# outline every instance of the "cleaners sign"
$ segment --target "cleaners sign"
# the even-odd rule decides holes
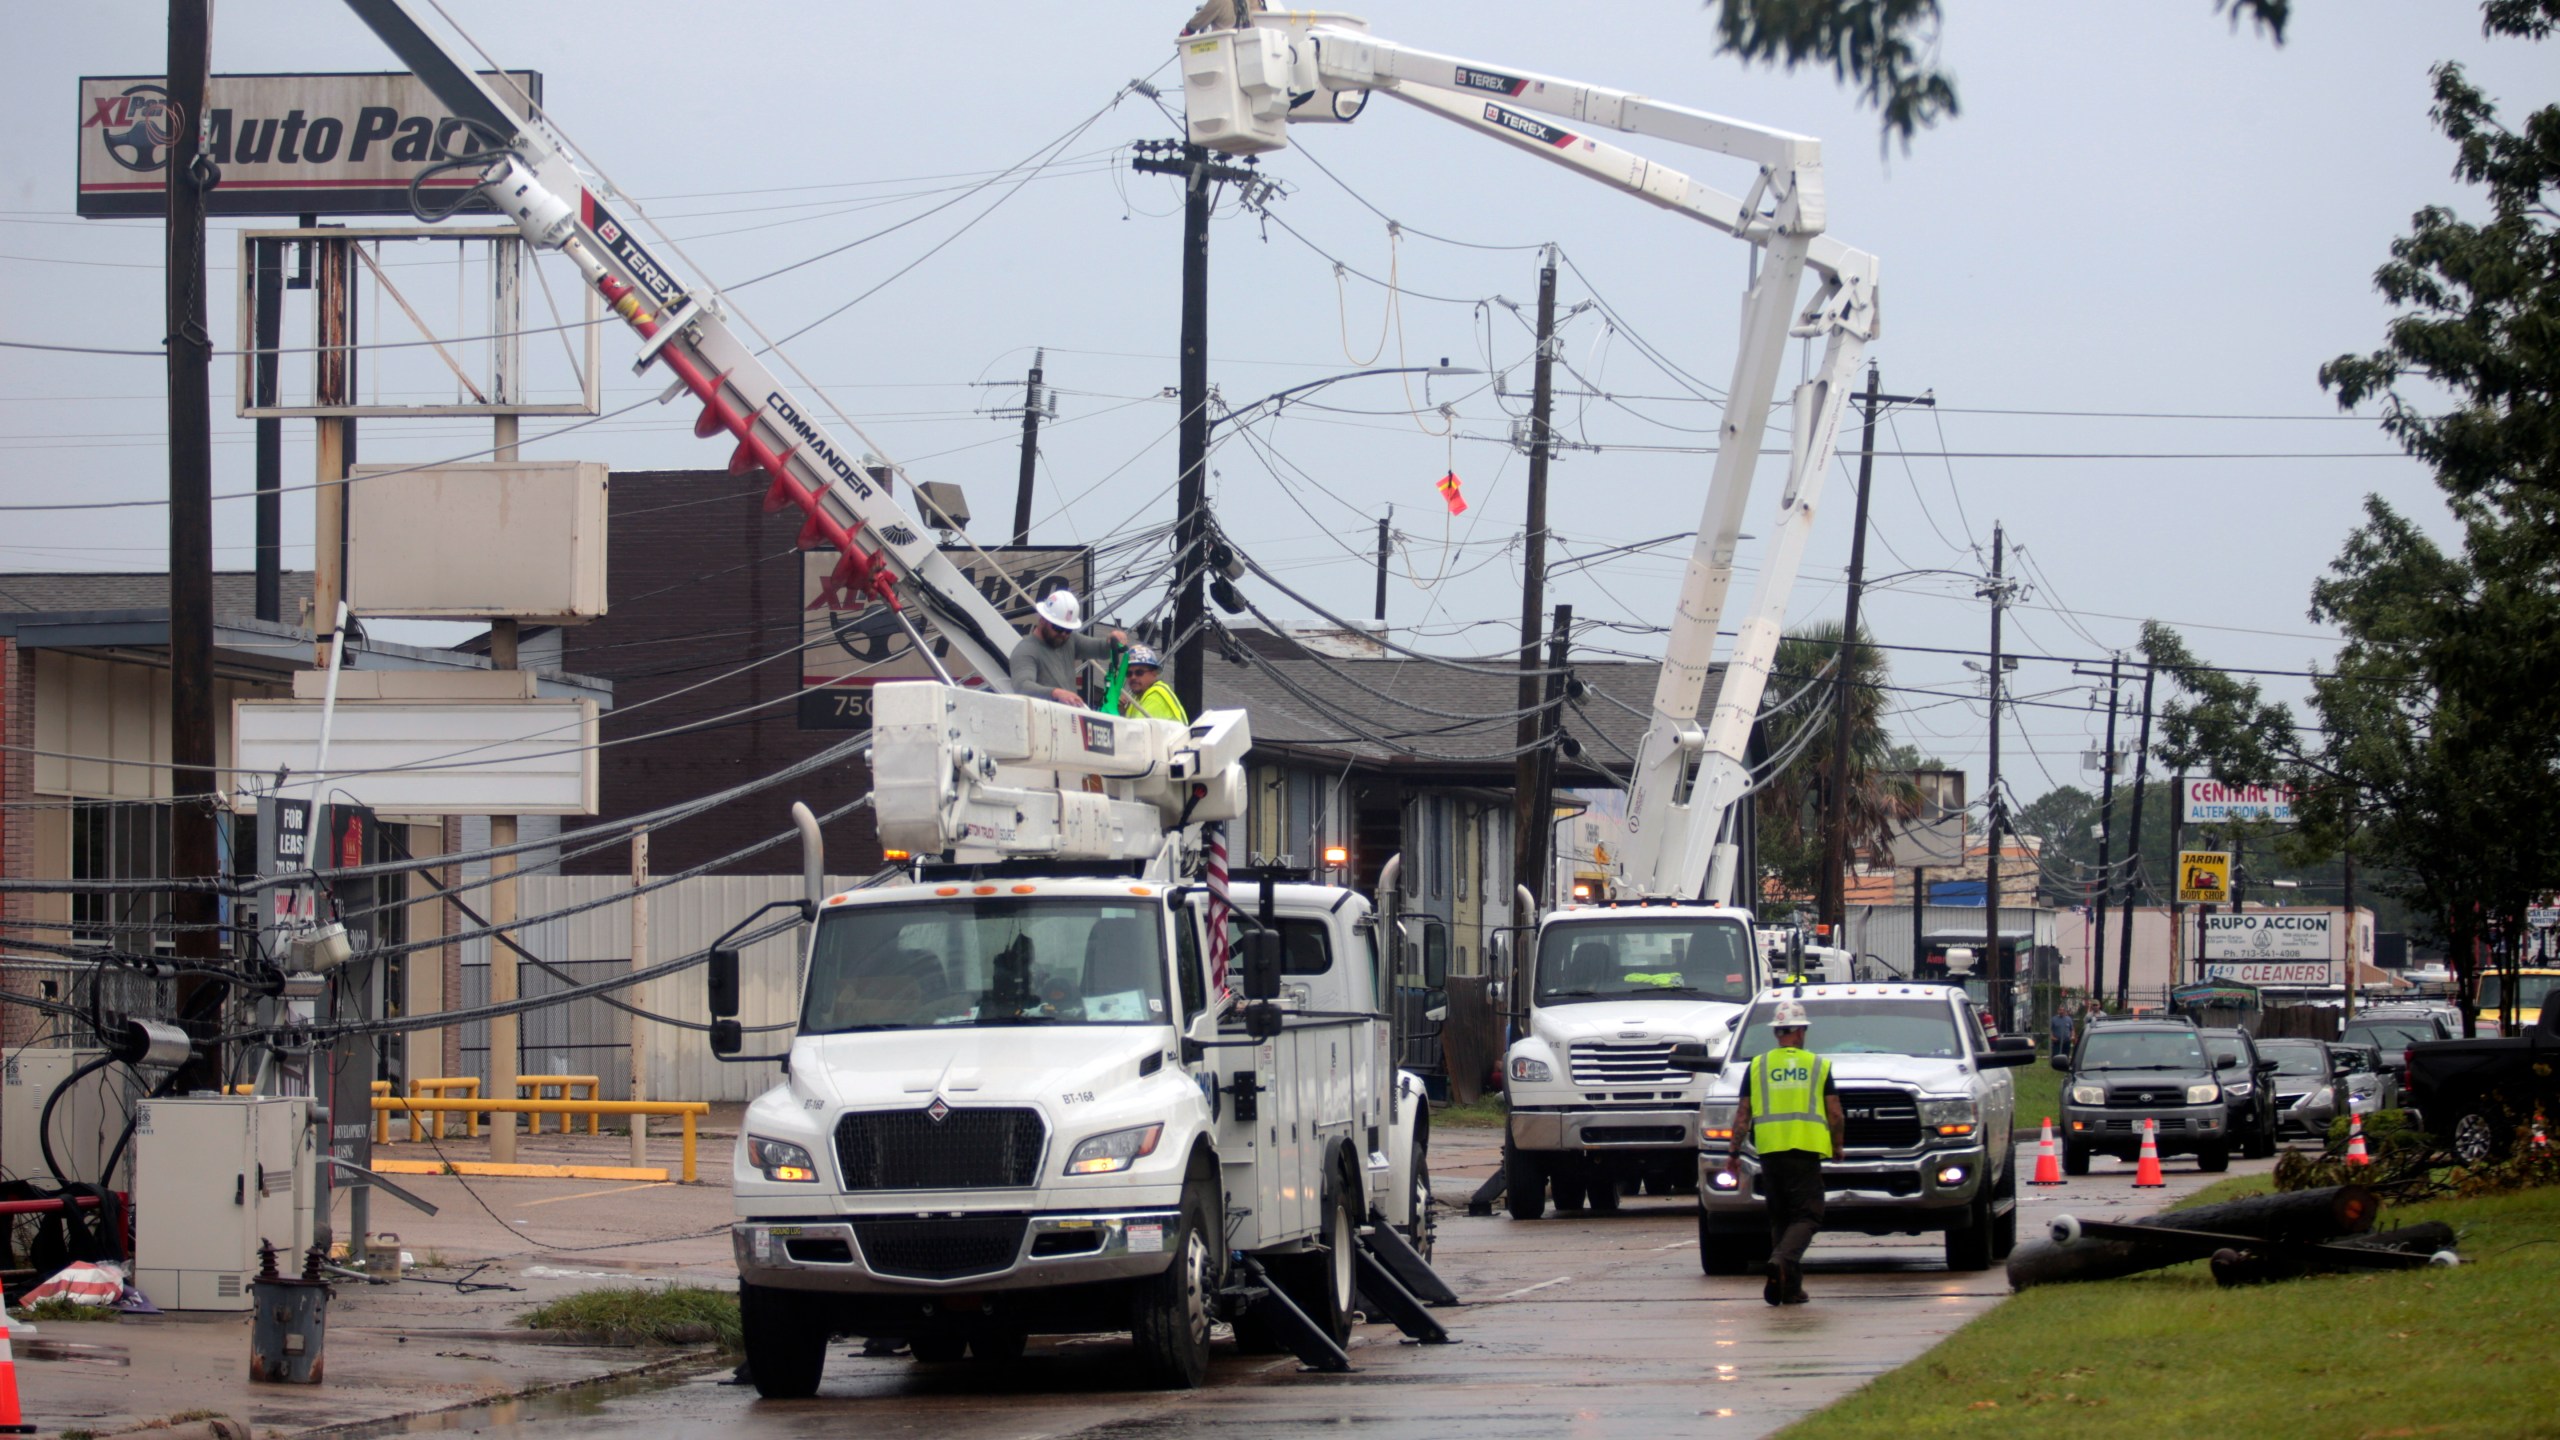
[[[210,76],[200,148],[219,172],[219,182],[205,197],[208,214],[262,216],[408,214],[408,184],[427,165],[476,153],[494,144],[457,120],[414,75],[404,73]],[[77,143],[78,213],[86,218],[164,214],[169,153],[182,124],[160,76],[84,77],[79,83]],[[482,77],[503,101],[521,110],[524,96],[541,103],[542,77],[534,71]],[[449,196],[477,184],[476,169],[440,175],[426,187]]]

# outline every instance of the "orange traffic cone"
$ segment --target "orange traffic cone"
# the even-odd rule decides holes
[[[2532,1131],[2531,1146],[2535,1151],[2548,1152],[2550,1145],[2543,1112],[2537,1107]]]
[[[2061,1175],[2051,1116],[2043,1119],[2042,1136],[2034,1175],[2030,1183],[2039,1186],[2059,1186],[2066,1183]]]
[[[2351,1127],[2345,1163],[2351,1166],[2367,1166],[2371,1164],[2364,1137],[2360,1115],[2354,1115],[2351,1120]]]
[[[13,1359],[10,1347],[10,1322],[0,1314],[0,1434],[35,1434],[39,1427],[25,1423],[21,1411]]]
[[[2144,1125],[2144,1133],[2136,1170],[2134,1188],[2166,1188],[2156,1142],[2156,1122],[2146,1118]]]

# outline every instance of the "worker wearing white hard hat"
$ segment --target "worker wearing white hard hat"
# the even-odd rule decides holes
[[[1735,1147],[1727,1157],[1726,1172],[1739,1172],[1741,1145],[1746,1137],[1759,1157],[1761,1191],[1772,1240],[1763,1294],[1770,1305],[1805,1303],[1800,1262],[1823,1218],[1825,1197],[1822,1162],[1845,1153],[1845,1114],[1826,1061],[1806,1048],[1810,1020],[1803,1000],[1790,996],[1776,1000],[1767,1023],[1774,1044],[1750,1060],[1734,1123]]]
[[[1079,706],[1086,703],[1079,685],[1081,671],[1088,661],[1109,661],[1115,644],[1126,643],[1126,633],[1113,629],[1107,637],[1083,634],[1084,618],[1079,600],[1071,590],[1060,587],[1035,603],[1033,632],[1018,642],[1009,658],[1008,670],[1015,692]]]

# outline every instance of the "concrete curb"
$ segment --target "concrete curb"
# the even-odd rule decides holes
[[[720,1351],[706,1347],[663,1354],[641,1363],[586,1378],[545,1383],[447,1405],[437,1405],[364,1419],[303,1429],[270,1431],[275,1436],[303,1440],[371,1432],[424,1416],[466,1410],[594,1386],[612,1384],[697,1365],[720,1365]],[[544,1331],[480,1332],[518,1339]],[[167,1437],[171,1432],[160,1431],[154,1437]]]

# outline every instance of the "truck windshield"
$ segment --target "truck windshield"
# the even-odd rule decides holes
[[[1755,993],[1754,964],[1746,927],[1736,920],[1657,917],[1550,925],[1539,943],[1535,1000],[1541,1005],[1630,998],[1703,999],[1745,1002]]]
[[[2081,1070],[2140,1069],[2200,1070],[2206,1068],[2199,1038],[2192,1032],[2160,1031],[2112,1032],[2101,1029],[2089,1035],[2081,1048],[2076,1068]]]
[[[1151,906],[1096,899],[987,899],[844,907],[823,914],[814,944],[800,1029],[806,1034],[913,1028],[1050,1024],[1169,1024],[1161,920]]]
[[[1878,1054],[1940,1058],[1959,1058],[1966,1052],[1951,1009],[1943,1000],[1849,998],[1807,1002],[1807,1048],[1819,1055]],[[1764,1003],[1752,1011],[1733,1054],[1745,1060],[1771,1049],[1775,1042],[1769,1022],[1775,1008]]]
[[[2560,974],[2528,972],[2519,976],[2517,1007],[2524,1010],[2535,1010],[2548,1007],[2550,994],[2556,986],[2560,986]],[[2495,1011],[2503,1008],[2505,989],[2503,974],[2482,975],[2479,982],[2478,999],[2479,1008],[2484,1011]]]

